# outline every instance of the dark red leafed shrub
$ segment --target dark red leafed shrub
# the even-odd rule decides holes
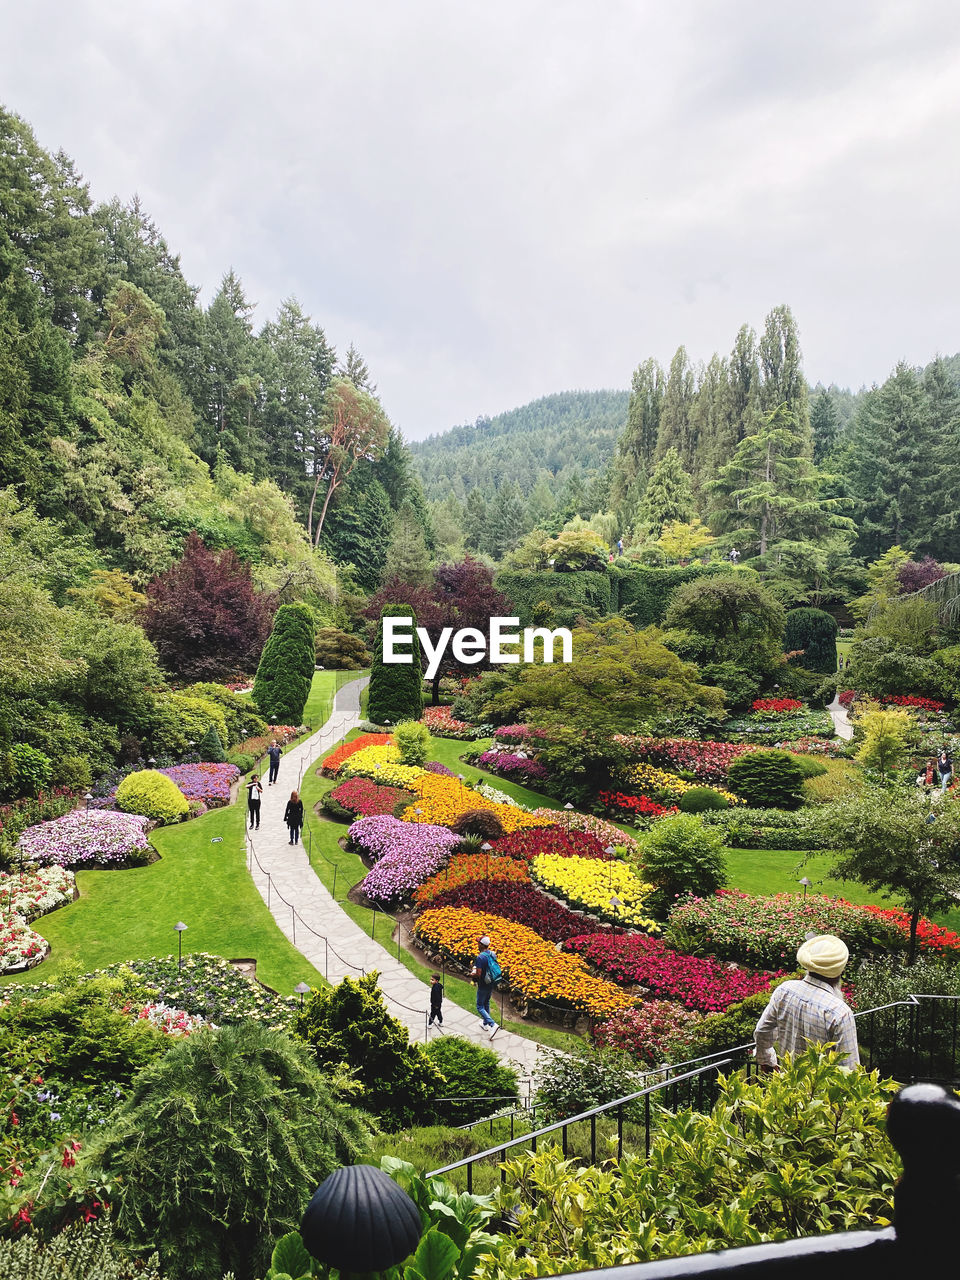
[[[556,826],[520,830],[494,842],[497,855],[523,858],[529,860],[541,855],[577,856],[591,858],[607,859],[612,857],[598,838],[588,833],[574,830],[565,830]]]
[[[452,907],[464,907],[492,913],[528,927],[542,937],[554,942],[559,942],[582,934],[585,927],[594,928],[594,923],[591,917],[575,912],[558,903],[530,884],[514,883],[498,879],[487,881],[479,879],[471,883],[457,886],[436,896],[429,904],[431,908]]]

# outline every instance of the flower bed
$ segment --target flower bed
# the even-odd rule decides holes
[[[444,869],[418,887],[413,895],[416,906],[431,905],[438,895],[467,884],[492,881],[519,884],[530,884],[529,866],[525,863],[509,857],[490,856],[482,854],[455,854]]]
[[[129,979],[132,974],[152,999],[221,1025],[238,1023],[251,1019],[278,1030],[287,1030],[299,1009],[299,1002],[293,997],[281,997],[245,976],[224,958],[203,953],[184,954],[181,966],[176,955],[132,960],[106,968],[86,976],[96,978],[104,975]]]
[[[425,724],[433,736],[464,740],[472,740],[475,736],[474,726],[465,721],[459,720],[454,717],[450,706],[432,706],[425,708],[420,721]]]
[[[811,754],[834,758],[840,758],[844,753],[846,745],[844,741],[839,739],[825,739],[808,736],[804,736],[791,740],[779,741],[775,744],[777,748],[789,751],[796,754]]]
[[[751,705],[753,712],[768,715],[780,715],[793,714],[802,710],[805,704],[800,700],[793,698],[786,697],[782,698],[758,698]]]
[[[693,773],[699,782],[718,783],[725,782],[730,763],[744,753],[754,749],[752,745],[727,742],[702,741],[686,738],[654,738],[631,735],[614,735],[613,741],[643,761],[667,769]]]
[[[649,790],[677,800],[686,792],[701,785],[699,782],[690,782],[648,763],[641,763],[631,767],[627,774],[627,779],[630,784]],[[714,790],[727,801],[728,807],[742,803],[732,792],[713,786]]]
[[[188,800],[202,800],[208,808],[220,807],[229,803],[231,785],[241,776],[237,766],[227,763],[203,763],[184,764],[157,770],[173,780],[179,789]]]
[[[710,954],[763,968],[792,967],[797,950],[808,933],[833,933],[844,940],[854,956],[877,950],[903,951],[905,944],[903,934],[896,924],[867,909],[820,895],[777,894],[771,897],[755,896],[723,889],[713,897],[688,899],[671,910],[664,936],[666,941],[681,951]]]
[[[400,749],[393,744],[368,746],[355,753],[342,764],[339,773],[346,777],[359,775],[368,777],[387,785],[397,786],[413,791],[413,785],[425,772],[421,767],[400,764]]]
[[[162,1002],[157,1003],[149,1003],[134,1012],[137,1020],[146,1021],[169,1036],[181,1038],[204,1028],[217,1029],[215,1024],[210,1023],[201,1015],[193,1015],[181,1009],[171,1007]]]
[[[463,907],[482,910],[526,926],[542,937],[555,943],[583,935],[584,930],[596,928],[595,921],[558,903],[531,884],[511,883],[501,880],[479,880],[471,883],[458,885],[436,895],[430,903],[430,908]]]
[[[40,963],[47,951],[47,943],[42,937],[29,927],[19,915],[14,915],[0,919],[0,973],[5,972],[18,971]]]
[[[547,854],[563,857],[577,856],[586,859],[611,860],[615,855],[609,853],[598,837],[587,832],[568,830],[553,825],[533,830],[514,833],[493,842],[493,848],[498,855],[527,860]]]
[[[388,816],[379,815],[360,819],[350,826],[348,836],[354,846],[376,860],[376,864],[359,885],[359,889],[370,899],[384,903],[397,902],[410,896],[414,890],[443,866],[459,843],[459,838],[445,828],[426,824],[412,825]]]
[[[18,847],[26,859],[42,864],[56,864],[63,867],[112,866],[135,860],[144,861],[149,845],[145,832],[150,820],[138,814],[76,809],[62,818],[29,828],[21,835]]]
[[[350,777],[341,783],[324,797],[324,806],[327,807],[327,801],[356,817],[368,817],[378,815],[393,815],[399,803],[411,801],[411,793],[398,788],[377,784],[366,777]]]
[[[514,745],[518,745],[539,740],[543,740],[548,736],[546,730],[525,724],[517,724],[495,728],[494,733],[495,741]]]
[[[613,983],[591,976],[581,958],[557,952],[555,945],[524,926],[490,913],[462,908],[448,907],[424,911],[415,922],[415,934],[427,947],[464,966],[472,964],[477,952],[477,939],[488,934],[509,986],[524,999],[575,1010],[596,1018],[606,1017],[633,1004],[629,996]]]
[[[27,923],[53,910],[74,900],[76,893],[76,883],[74,874],[58,865],[27,870],[23,875],[0,873],[0,919],[5,920],[15,915]]]
[[[245,739],[230,748],[231,752],[247,754],[257,759],[263,756],[271,744],[275,741],[282,746],[308,732],[308,725],[295,726],[279,725],[271,727],[270,732]]]
[[[422,772],[410,789],[418,798],[402,815],[404,820],[411,823],[422,822],[449,827],[462,814],[471,810],[483,809],[496,815],[505,831],[511,832],[526,828],[549,825],[547,820],[535,817],[517,806],[498,803],[489,800],[456,778],[433,775]]]
[[[549,769],[538,761],[526,757],[515,752],[495,749],[488,749],[479,755],[475,762],[479,767],[525,785],[546,781],[551,775]]]
[[[599,805],[610,812],[631,814],[631,816],[656,818],[680,812],[676,805],[667,807],[643,795],[638,795],[602,790],[598,794]]]
[[[535,857],[531,864],[531,874],[534,881],[568,903],[614,924],[625,924],[655,932],[661,927],[645,912],[644,903],[654,887],[644,881],[625,863],[612,860],[604,862],[597,859],[548,854]],[[613,898],[619,899],[619,905],[610,905]]]
[[[623,831],[613,823],[590,814],[585,814],[567,809],[558,809],[539,808],[532,811],[536,816],[546,818],[554,824],[568,831],[579,831],[595,836],[604,848],[611,846],[622,847],[629,853],[637,851],[640,845],[636,837]]]
[[[703,1015],[685,1009],[675,1003],[655,1000],[645,1002],[640,1006],[619,1012],[597,1026],[594,1031],[594,1040],[597,1045],[626,1051],[645,1065],[653,1065],[683,1057],[694,1040],[697,1029],[703,1020]]]
[[[529,806],[521,805],[505,792],[494,787],[486,781],[479,781],[472,784],[474,789],[478,794],[495,803],[515,806],[526,812],[536,812],[539,816],[543,816],[552,811],[542,810],[531,810]]]
[[[925,917],[921,917],[917,930],[918,948],[928,954],[960,957],[960,935],[953,931],[937,925]],[[863,909],[893,924],[901,933],[906,947],[909,943],[911,914],[902,908],[885,908],[875,905],[870,905]]]
[[[704,1013],[723,1012],[731,1005],[768,988],[771,981],[783,973],[753,972],[729,967],[711,959],[682,954],[658,939],[634,933],[616,935],[596,933],[570,937],[564,943],[564,948],[581,956],[606,976],[620,983],[638,984],[647,988],[654,997],[678,1002],[686,1009]]]
[[[724,725],[724,732],[732,743],[746,740],[755,745],[770,745],[785,738],[812,737],[831,738],[836,735],[832,719],[827,711],[806,709],[799,712],[777,715],[759,713],[730,718]]]
[[[385,733],[380,734],[368,733],[342,744],[324,758],[321,767],[322,772],[331,776],[337,774],[344,763],[352,756],[370,746],[384,746],[390,744],[392,740],[390,735]]]

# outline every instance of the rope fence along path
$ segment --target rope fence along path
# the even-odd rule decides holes
[[[429,989],[379,943],[348,917],[317,877],[302,846],[291,846],[282,815],[291,790],[298,790],[307,767],[360,722],[360,692],[366,681],[366,676],[347,684],[337,692],[330,717],[319,731],[282,755],[276,785],[264,784],[259,831],[247,829],[247,862],[253,881],[285,936],[332,983],[376,970],[380,973],[379,985],[391,1014],[406,1025],[415,1039],[424,1040],[439,1033],[455,1034],[480,1044],[488,1044],[525,1077],[533,1077],[538,1044],[501,1028],[491,1042],[478,1017],[448,1000],[443,1001],[443,1031],[428,1027]]]

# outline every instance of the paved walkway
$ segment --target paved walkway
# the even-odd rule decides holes
[[[427,1027],[428,988],[347,916],[313,871],[303,847],[290,847],[282,815],[291,790],[298,789],[307,767],[360,721],[360,694],[366,677],[344,686],[335,696],[333,712],[322,729],[282,756],[277,783],[271,787],[264,783],[260,830],[247,833],[248,859],[254,882],[283,933],[309,961],[333,983],[376,969],[389,1012],[407,1026],[416,1041],[448,1032],[491,1047],[518,1069],[523,1079],[533,1076],[538,1044],[502,1029],[492,1039],[482,1030],[478,1016],[445,999],[443,1033]]]
[[[836,695],[833,701],[826,709],[832,717],[837,735],[841,738],[848,741],[853,738],[854,729],[846,710],[840,703]]]

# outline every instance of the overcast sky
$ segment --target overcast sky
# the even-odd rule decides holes
[[[960,8],[953,0],[774,3],[769,0],[457,2],[453,0],[262,0],[137,0],[0,0],[0,101],[32,123],[42,145],[71,154],[99,200],[138,193],[207,303],[227,267],[239,272],[261,325],[293,293],[341,352],[352,340],[365,356],[390,416],[410,440],[568,388],[628,387],[632,368],[649,355],[666,363],[681,342],[694,360],[729,351],[741,322],[760,328],[770,307],[786,301],[798,319],[808,378],[855,386],[883,379],[899,358],[915,363],[959,350]]]

